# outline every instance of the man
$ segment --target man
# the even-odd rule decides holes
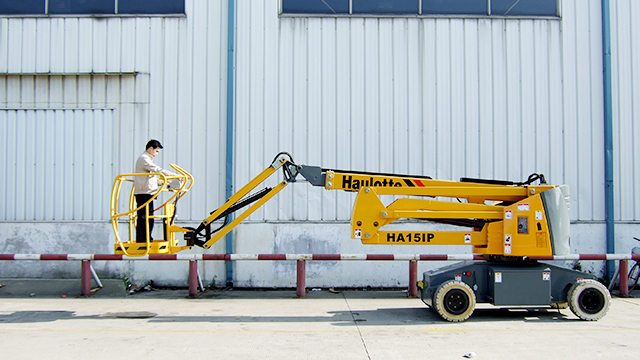
[[[145,152],[138,157],[135,166],[135,173],[161,173],[167,176],[177,176],[177,174],[161,168],[153,163],[153,159],[160,151],[163,147],[159,141],[155,140],[151,140],[147,143]],[[137,207],[141,206],[151,199],[158,190],[159,186],[162,185],[162,180],[156,175],[150,175],[146,176],[134,176],[134,191]],[[138,218],[136,229],[136,242],[144,243],[147,241],[145,223],[148,222],[150,241],[154,240],[151,235],[154,223],[154,218],[149,218],[147,222],[144,206],[137,211]],[[151,217],[154,208],[153,201],[148,204],[149,214]]]

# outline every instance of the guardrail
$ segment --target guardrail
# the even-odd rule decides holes
[[[0,261],[81,261],[81,296],[87,296],[91,294],[91,277],[95,279],[98,287],[102,287],[99,279],[91,265],[91,261],[189,261],[189,296],[194,297],[198,295],[198,286],[202,289],[197,265],[197,261],[297,261],[297,275],[296,296],[304,299],[306,292],[306,261],[409,261],[409,276],[408,297],[418,297],[417,282],[417,261],[455,261],[486,260],[482,256],[469,254],[339,254],[190,254],[148,255],[140,257],[131,257],[122,255],[104,254],[0,254]],[[629,260],[640,261],[640,254],[573,254],[562,256],[539,256],[527,257],[532,260],[544,260],[548,261],[605,260],[619,261],[620,281],[620,296],[629,296],[627,271]]]

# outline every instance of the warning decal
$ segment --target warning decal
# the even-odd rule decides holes
[[[352,238],[357,239],[361,239],[362,237],[362,229],[358,228],[359,229],[355,229],[354,233],[354,237]]]
[[[504,254],[511,254],[512,237],[511,234],[505,234],[504,245]]]
[[[466,233],[464,236],[464,242],[468,244],[472,243],[471,242],[471,235],[470,233]]]
[[[500,272],[495,272],[495,277],[494,282],[497,283],[502,283],[502,273]]]

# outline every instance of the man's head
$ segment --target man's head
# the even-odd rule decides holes
[[[154,140],[152,139],[147,143],[146,147],[146,151],[151,155],[155,157],[163,147],[159,141],[158,140]]]

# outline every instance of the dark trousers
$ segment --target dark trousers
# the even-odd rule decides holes
[[[146,232],[145,223],[148,219],[148,223],[150,240],[153,240],[152,236],[151,236],[154,224],[154,218],[147,218],[145,212],[145,208],[143,207],[137,211],[138,218],[136,224],[136,242],[142,243],[146,243]],[[137,194],[135,196],[137,207],[141,206],[154,196],[151,194]],[[149,215],[152,215],[154,207],[153,200],[148,205]]]

